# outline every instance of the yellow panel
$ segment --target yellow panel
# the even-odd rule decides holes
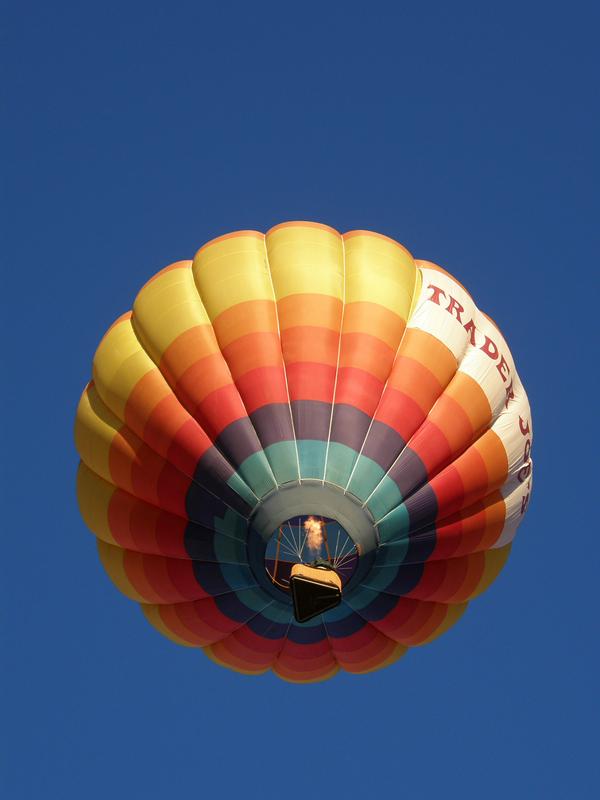
[[[407,653],[409,648],[402,644],[396,642],[394,649],[390,655],[384,661],[373,667],[370,671],[375,671],[389,666],[397,661]]]
[[[121,419],[125,419],[125,406],[132,391],[142,377],[157,367],[142,347],[133,329],[130,318],[124,317],[111,327],[101,342],[95,354],[93,362],[93,373],[95,385],[107,406]]]
[[[485,592],[496,579],[507,561],[511,551],[512,543],[499,548],[489,550],[484,553],[485,557],[485,565],[483,574],[475,591],[471,597],[476,597]]]
[[[209,318],[200,298],[191,269],[191,262],[187,261],[175,268],[165,270],[144,286],[135,299],[133,310],[134,327],[146,349],[157,365],[162,355],[169,346],[179,335],[196,326],[210,324]]]
[[[407,321],[408,323],[414,311],[419,299],[422,287],[423,279],[421,270],[417,267],[415,278],[415,284],[413,292],[412,300]]]
[[[94,385],[89,383],[81,397],[77,412],[75,427],[75,444],[81,458],[89,468],[106,480],[112,482],[109,466],[109,452],[115,434],[120,428],[122,424],[106,407],[102,402]]]
[[[116,545],[117,543],[111,534],[108,517],[108,508],[116,487],[102,479],[88,468],[84,463],[80,461],[77,477],[77,493],[80,512],[86,524],[95,535],[108,543]]]
[[[333,678],[340,670],[340,666],[336,664],[330,668],[327,672],[306,678],[307,677],[292,677],[288,674],[282,674],[279,669],[276,661],[272,667],[273,673],[286,682],[292,684],[309,684],[318,683]]]
[[[160,614],[160,607],[154,604],[140,603],[141,609],[148,622],[164,636],[177,644],[193,648],[199,646],[181,638],[171,631],[164,623]]]
[[[411,254],[403,247],[389,238],[368,232],[357,231],[344,234],[346,273],[346,303],[361,301],[377,303],[399,315],[403,320],[407,320],[415,286],[416,268]]]
[[[446,615],[443,622],[441,624],[429,637],[420,642],[418,646],[421,646],[429,643],[441,636],[455,624],[456,624],[468,607],[468,602],[449,605],[446,606]]]
[[[277,300],[295,294],[324,294],[343,300],[344,282],[344,262],[342,238],[338,232],[325,226],[314,224],[297,222],[277,226],[267,233],[266,240],[269,262]]]
[[[135,590],[126,573],[123,562],[124,552],[121,548],[110,545],[100,539],[97,539],[98,552],[102,563],[107,573],[115,585],[123,594],[131,599],[141,602],[145,599]]]
[[[193,261],[193,273],[199,292],[212,321],[225,310],[244,302],[258,300],[266,300],[273,301],[273,290],[266,260],[266,255],[263,234],[251,231],[244,231],[210,242],[198,251]]]
[[[214,651],[213,645],[209,645],[202,648],[202,649],[205,654],[211,661],[219,666],[227,668],[237,673],[250,676],[264,674],[270,669],[270,665],[264,666],[257,666],[253,669],[249,664],[247,669],[237,663],[231,663],[218,657]]]

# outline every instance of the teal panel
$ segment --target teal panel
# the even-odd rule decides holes
[[[261,589],[257,587],[251,587],[249,588],[242,588],[236,592],[238,599],[248,608],[258,613],[263,613],[266,617],[268,607],[279,604]]]
[[[260,614],[266,619],[274,623],[286,625],[290,621],[292,614],[292,606],[279,602],[268,595],[260,588],[253,588],[240,591],[237,594],[238,598],[244,605]]]
[[[398,574],[398,566],[387,566],[382,568],[375,567],[371,570],[364,580],[362,586],[380,592],[385,591],[390,584],[395,580]]]
[[[330,442],[327,462],[326,481],[334,484],[343,488],[347,486],[356,459],[358,454],[355,450],[345,445],[335,442]]]
[[[317,479],[322,480],[324,474],[325,462],[326,442],[318,440],[298,440],[297,444],[302,479]]]
[[[264,451],[279,485],[291,482],[297,482],[299,478],[298,467],[298,459],[295,442],[285,441],[268,446]]]
[[[252,509],[257,504],[257,498],[248,486],[236,472],[227,482],[227,485],[248,503],[248,504]]]
[[[409,523],[410,525],[409,515],[405,505],[400,505],[392,510],[384,519],[379,522],[377,526],[381,542],[387,542],[396,541],[407,536],[409,531]]]
[[[329,610],[322,615],[326,623],[333,623],[342,621],[353,613],[352,609],[351,609],[342,602],[341,604],[333,609]]]
[[[228,509],[223,517],[214,517],[214,530],[225,536],[233,537],[243,542],[246,542],[247,536],[247,525],[246,520],[233,510]]]
[[[402,538],[398,541],[391,541],[380,546],[376,555],[375,566],[386,566],[399,565],[403,563],[408,550],[409,538]]]
[[[312,618],[312,619],[302,623],[297,623],[294,618],[292,623],[292,627],[297,628],[304,630],[308,628],[316,628],[321,627],[323,623],[322,618],[323,614],[318,616]]]
[[[256,579],[247,565],[237,565],[221,564],[220,569],[224,579],[230,588],[234,590],[245,589],[256,584]],[[263,604],[265,595],[263,593]]]
[[[385,476],[373,495],[369,499],[367,506],[376,521],[379,520],[402,502],[402,495],[396,483],[389,477]]]
[[[248,456],[240,466],[238,471],[245,481],[252,489],[259,499],[277,487],[276,483],[269,463],[263,450]]]
[[[213,540],[213,547],[216,557],[219,562],[230,563],[247,563],[247,550],[245,542],[223,535],[216,535]]]
[[[272,603],[261,611],[262,616],[275,623],[282,625],[287,625],[292,620],[292,609],[289,605],[273,601]]]
[[[378,591],[367,589],[361,585],[357,587],[349,594],[345,597],[344,602],[354,611],[360,615],[361,610],[371,604],[378,594]]]
[[[379,483],[385,474],[384,470],[372,460],[362,455],[359,456],[356,468],[348,486],[348,491],[363,502],[365,502],[371,493]]]

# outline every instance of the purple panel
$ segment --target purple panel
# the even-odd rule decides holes
[[[227,511],[227,507],[222,501],[215,497],[197,484],[191,483],[186,496],[185,503],[187,516],[191,521],[212,529],[214,522],[214,517],[223,517]]]
[[[361,618],[367,621],[376,621],[385,617],[399,602],[399,598],[391,594],[377,593],[373,592],[373,601],[363,608],[360,609]]]
[[[234,475],[234,470],[220,452],[212,447],[203,454],[198,463],[194,475],[194,481],[202,487],[223,500],[226,504],[238,511],[245,516],[249,515],[251,509],[249,505],[235,492],[227,485],[227,481]]]
[[[349,447],[357,452],[360,451],[364,441],[371,421],[371,418],[363,412],[356,408],[347,404],[336,404],[334,407],[330,441],[338,442]]]
[[[352,635],[363,628],[367,623],[362,614],[362,609],[360,615],[353,611],[349,605],[345,604],[344,607],[349,612],[343,619],[327,620],[327,631],[330,637],[336,638],[340,638]],[[340,612],[336,611],[336,614]]]
[[[435,493],[428,483],[417,492],[405,500],[404,504],[409,514],[410,522],[410,532],[414,533],[424,528],[429,527],[435,522],[438,512],[438,501]]]
[[[222,432],[216,440],[215,445],[233,465],[238,466],[241,464],[251,455],[262,450],[261,444],[249,418],[243,417],[227,426]]]
[[[389,476],[398,486],[404,498],[408,496],[427,481],[428,477],[427,471],[420,457],[411,449],[408,446],[400,455],[397,462],[393,465],[389,471]]]
[[[327,638],[327,633],[323,625],[305,625],[292,623],[287,634],[287,639],[296,644],[303,644],[307,645],[319,642]]]
[[[292,409],[297,440],[308,439],[326,441],[328,437],[331,413],[331,404],[326,403],[319,401],[305,401],[296,401],[292,402]]]
[[[247,626],[253,633],[262,637],[273,640],[281,639],[286,636],[289,626],[289,622],[284,623],[276,622],[264,616],[260,613],[248,621]],[[290,618],[292,613],[290,605]]]
[[[255,429],[262,444],[263,448],[278,442],[294,440],[294,436],[289,404],[270,404],[260,408],[251,414],[250,418]]]
[[[374,420],[366,440],[363,451],[363,455],[373,460],[386,471],[389,469],[399,454],[404,448],[406,444],[401,436],[390,427],[380,421]]]
[[[389,584],[385,587],[384,592],[399,596],[403,596],[413,590],[418,584],[422,576],[423,568],[422,564],[399,565],[394,576],[394,569],[389,567],[383,567],[379,569],[389,571]],[[374,568],[372,577],[376,578],[375,574],[376,570]],[[366,585],[369,585],[367,578]],[[381,572],[378,568],[377,572]]]

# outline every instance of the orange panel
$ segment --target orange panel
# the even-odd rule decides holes
[[[223,349],[223,354],[229,366],[232,376],[236,379],[240,376],[250,371],[261,367],[278,366],[283,365],[282,353],[279,338],[276,332],[259,332],[250,334],[232,342]]]
[[[445,390],[444,395],[456,401],[467,415],[476,434],[490,424],[492,415],[488,399],[480,385],[469,375],[458,371]]]
[[[364,332],[376,337],[396,352],[405,328],[405,322],[399,315],[380,305],[370,302],[352,302],[345,306],[344,310],[343,325],[344,332]]]
[[[311,325],[329,328],[339,334],[342,318],[342,302],[337,298],[322,294],[293,294],[279,300],[277,304],[281,332],[291,327]]]
[[[159,367],[162,373],[171,385],[175,384],[182,374],[191,367],[203,359],[212,356],[222,360],[219,348],[212,326],[206,325],[198,325],[186,331],[177,337],[163,353]]]
[[[426,416],[427,414],[444,389],[444,385],[439,381],[435,374],[428,366],[413,358],[399,355],[394,364],[388,382],[388,388],[401,392],[415,401]]]
[[[333,331],[328,328],[313,326],[298,326],[288,329],[282,333],[281,342],[284,360],[287,365],[299,362],[315,362],[336,367],[339,343],[339,336],[337,331]]]
[[[225,347],[238,339],[251,333],[264,332],[278,333],[276,309],[274,301],[262,300],[253,300],[240,303],[219,314],[213,321],[213,327],[221,347]]]
[[[340,367],[352,367],[363,370],[374,375],[383,382],[388,378],[393,362],[395,353],[389,346],[373,335],[364,333],[344,333],[341,338]]]

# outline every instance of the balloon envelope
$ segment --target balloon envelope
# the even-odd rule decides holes
[[[101,561],[117,588],[138,602],[150,623],[175,643],[203,649],[216,663],[255,675],[271,669],[285,680],[305,682],[326,679],[340,669],[359,674],[390,665],[411,647],[429,642],[456,622],[470,601],[490,585],[504,564],[530,496],[532,426],[527,398],[504,337],[457,280],[435,264],[415,260],[398,242],[370,231],[352,231],[343,235],[320,223],[293,222],[281,224],[266,233],[239,231],[208,242],[191,261],[176,262],[155,275],[138,293],[131,312],[120,317],[103,337],[93,360],[93,378],[82,395],[76,419],[76,444],[81,457],[77,491],[83,518],[97,538]],[[343,584],[341,604],[303,623],[296,621],[288,582],[294,563],[311,563],[315,558],[329,559]]]

